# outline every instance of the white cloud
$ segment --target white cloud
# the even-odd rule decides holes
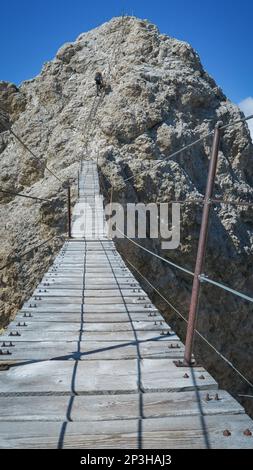
[[[239,103],[239,106],[240,108],[244,113],[246,117],[250,115],[253,115],[253,97],[248,97]],[[253,119],[252,119],[248,121],[248,124],[251,134],[253,140]]]

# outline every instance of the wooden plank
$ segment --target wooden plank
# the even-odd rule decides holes
[[[244,414],[234,415],[226,414],[228,415],[175,417],[151,419],[143,420],[143,438],[142,440],[144,449],[152,448],[161,449],[205,449],[209,448],[214,449],[253,449],[253,439],[244,435],[244,430],[249,428],[253,432],[252,420]],[[227,429],[231,432],[231,436],[225,437],[222,433]]]
[[[41,422],[39,427],[37,422],[26,422],[22,423],[6,422],[0,424],[0,448],[6,449],[10,448],[15,449],[23,448],[34,449],[45,449],[50,448],[57,449],[60,440],[63,448],[90,448],[114,449],[121,448],[125,448],[125,443],[127,448],[138,448],[138,420],[124,420],[124,428],[122,431],[122,420],[117,421],[85,422],[69,423],[63,427],[61,423],[55,423]]]
[[[76,368],[74,362],[66,361],[46,361],[12,367],[8,370],[1,373],[1,394],[19,393],[65,392],[69,393],[73,391],[79,394],[104,393],[132,393],[137,392],[137,361],[134,359],[127,360],[87,361],[79,361]]]
[[[218,389],[218,386],[215,380],[201,367],[192,368],[182,367],[176,367],[171,359],[143,359],[141,363],[141,377],[142,389],[144,392],[175,391],[180,391],[201,389],[203,390],[214,389]],[[186,373],[188,377],[184,377]]]
[[[143,449],[205,449],[209,448],[216,449],[224,448],[231,449],[252,449],[252,437],[248,437],[243,434],[244,429],[250,428],[253,432],[252,421],[245,415],[217,415],[219,416],[193,417],[181,417],[146,419],[142,421],[142,426],[139,426],[138,420],[124,420],[124,425],[122,429],[122,420],[106,421],[93,421],[69,423],[62,428],[61,423],[41,422],[39,426],[37,421],[20,423],[10,422],[3,422],[0,426],[0,448],[37,448],[57,448],[59,441],[59,436],[63,448],[92,449],[130,449],[137,448],[141,441]],[[231,429],[231,436],[227,437],[223,436],[224,429]]]
[[[70,292],[70,290],[62,289],[62,296],[61,294],[61,290],[55,289],[55,291],[51,290],[44,292],[39,293],[38,291],[32,295],[31,300],[34,301],[34,297],[39,296],[41,300],[36,299],[38,304],[41,305],[46,302],[53,303],[61,302],[62,303],[68,303],[70,296],[74,302],[81,302],[82,298],[82,290],[75,289]],[[95,296],[95,291],[92,297],[85,296],[84,301],[85,304],[90,304],[94,305],[99,304],[121,304],[124,302],[128,304],[139,305],[143,307],[147,304],[147,300],[138,300],[138,297],[134,296],[124,296],[123,299],[120,290],[117,295],[111,297],[107,296],[99,296],[97,299]],[[153,306],[154,310],[156,308]],[[138,307],[135,309],[138,310]],[[148,304],[150,305],[150,301]]]
[[[27,407],[27,397],[22,396],[16,397],[0,397],[0,421],[65,421],[67,418],[73,421],[96,421],[138,418],[139,414],[139,394],[120,394],[116,395],[97,395],[75,396],[70,405],[70,396],[29,396],[29,407]]]
[[[147,358],[156,359],[165,358],[182,359],[184,355],[184,347],[181,342],[174,339],[167,341],[152,341],[139,342],[139,346],[140,356],[143,358]],[[159,368],[159,361],[158,366]]]
[[[99,289],[96,285],[93,289],[89,289],[85,288],[84,295],[85,298],[93,298],[93,299],[101,297],[103,298],[108,297],[117,297],[122,294],[124,297],[133,299],[137,299],[144,296],[146,301],[146,303],[151,303],[143,290],[141,294],[135,292],[134,293],[132,289],[121,289],[117,288],[107,289]],[[54,286],[51,286],[50,289],[54,289]],[[60,288],[62,288],[60,282],[59,284]]]
[[[18,343],[24,341],[74,341],[78,339],[78,331],[63,331],[59,332],[51,331],[28,330],[24,331],[19,329],[20,336],[10,336],[10,332],[2,335],[0,338],[2,342],[7,341],[14,341]],[[98,332],[88,331],[84,331],[83,338],[87,341],[126,341],[133,340],[135,337],[133,331],[120,331],[110,332],[104,331]],[[161,336],[159,331],[155,331],[136,331],[136,338],[140,341],[145,341],[149,340],[158,341],[169,341],[172,339],[179,339],[176,334],[172,334],[169,336]]]
[[[79,356],[78,352],[79,348],[79,344],[77,340],[75,341],[43,341],[27,341],[13,342],[14,347],[10,347],[6,348],[11,352],[11,356],[1,356],[2,364],[4,362],[17,364],[25,362],[29,362],[45,360],[76,360]]]
[[[28,304],[28,306],[23,306],[21,310],[20,309],[20,314],[25,313],[31,314],[33,315],[47,313],[73,313],[77,314],[82,312],[82,304],[77,303],[75,304],[63,304],[59,305],[55,304],[48,304],[44,306],[33,308],[35,307],[30,308]]]
[[[44,341],[76,341],[79,335],[78,331],[70,331],[72,332],[64,331],[59,332],[51,331],[47,332],[42,330],[42,331],[37,330],[35,331],[29,330],[25,332],[18,330],[21,336],[10,336],[10,333],[5,334],[0,337],[1,342],[15,341],[17,343],[24,341],[37,341],[35,342]]]
[[[19,313],[16,317],[15,322],[22,322],[27,320],[31,320],[35,323],[38,323],[38,328],[41,321],[52,322],[76,322],[80,324],[81,318],[81,313],[68,313],[58,312],[52,313],[40,312],[36,313],[34,312],[32,318],[24,317],[24,313]],[[85,323],[104,322],[129,322],[129,318],[127,313],[118,313],[106,314],[97,313],[89,314],[85,312],[84,317]],[[136,318],[142,320],[142,317],[138,317]],[[149,321],[149,318],[146,320]]]
[[[137,351],[134,339],[131,341],[120,341],[108,342],[98,341],[94,342],[90,341],[45,341],[26,341],[14,343],[14,347],[8,348],[12,355],[5,356],[1,356],[1,362],[16,363],[32,361],[49,360],[56,360],[60,361],[73,360],[80,360],[84,361],[91,360],[112,360],[136,358],[137,356]]]
[[[42,289],[36,289],[33,294],[33,298],[35,296],[40,296],[42,300],[53,297],[59,298],[70,297],[77,297],[82,300],[82,293],[83,289],[82,288],[68,289],[50,289],[49,287],[45,287]]]
[[[124,341],[133,340],[135,337],[132,331],[121,331],[119,332],[86,332],[83,337],[86,341]],[[176,335],[164,337],[160,336],[158,332],[154,331],[147,332],[137,331],[136,336],[139,341],[145,341],[149,340],[160,341],[170,341],[170,339],[180,339]]]
[[[33,332],[37,332],[42,331],[43,335],[52,332],[74,332],[78,333],[80,330],[80,323],[74,322],[62,322],[58,321],[52,322],[46,322],[42,321],[38,322],[34,322],[28,318],[23,322],[19,324],[23,325],[25,321],[26,326],[18,326],[18,323],[16,321],[11,324],[6,331],[6,333],[17,330],[21,332],[22,336],[28,333]]]
[[[73,421],[96,421],[139,418],[141,412],[145,419],[152,418],[175,416],[184,416],[236,414],[245,414],[243,407],[232,398],[226,391],[219,391],[219,401],[214,400],[214,394],[210,394],[213,398],[211,401],[206,401],[206,392],[201,391],[197,394],[193,392],[148,393],[142,394],[142,412],[140,409],[140,399],[138,394],[96,395],[75,396],[70,405],[70,400],[69,396],[32,396],[0,397],[0,421],[65,421],[67,418]],[[29,408],[27,404],[29,398]]]
[[[153,315],[151,316],[145,312],[128,312],[129,316],[130,317],[132,321],[142,321],[154,323],[154,321],[161,322],[159,321],[164,321],[164,319],[161,315],[156,313],[156,314],[154,317]]]
[[[219,400],[214,399],[218,390],[213,390],[208,393],[210,400],[207,401],[207,391],[195,391],[170,392],[143,393],[143,414],[144,418],[153,418],[175,416],[186,416],[228,414],[245,414],[244,408],[229,394],[225,391],[219,390],[218,394]]]

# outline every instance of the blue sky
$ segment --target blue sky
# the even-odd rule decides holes
[[[123,12],[148,19],[158,25],[161,32],[189,42],[197,51],[206,70],[213,76],[229,98],[236,103],[253,96],[253,62],[252,58],[253,48],[253,37],[252,33],[253,17],[253,0],[241,0],[237,2],[230,0],[107,0],[42,0],[11,0],[11,2],[4,1],[1,5],[1,20],[0,39],[1,49],[0,72],[0,80],[12,81],[17,84],[26,79],[32,78],[40,72],[43,63],[53,58],[59,47],[65,42],[74,40],[80,33],[88,30],[108,20],[114,16],[118,16]]]

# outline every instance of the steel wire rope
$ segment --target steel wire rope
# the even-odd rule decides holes
[[[183,152],[191,148],[204,140],[213,134],[214,130],[212,130],[212,131],[206,134],[202,137],[186,145],[180,149],[176,151],[159,161],[154,163],[153,165],[150,165],[149,169],[144,170],[140,172],[139,171],[137,175],[138,177],[141,175],[145,174],[150,171],[150,169],[156,168],[158,166],[162,165],[165,161],[169,160]],[[220,129],[225,129],[236,124],[242,122],[240,123],[245,122],[251,119],[253,119],[253,115],[249,116],[235,121],[224,126],[221,126]],[[127,182],[135,178],[136,177],[135,175],[131,175],[131,176],[123,180],[123,183]]]
[[[222,359],[249,385],[253,388],[253,384],[233,363],[229,360],[208,340],[196,329],[194,329],[195,333],[218,355]],[[145,281],[173,310],[176,313],[188,324],[188,320],[185,317],[176,307],[163,296],[159,291],[141,272],[125,257],[126,262],[142,277]]]
[[[36,159],[37,160],[39,160],[38,157],[27,145],[12,129],[1,122],[4,128],[5,126],[6,131],[10,132],[17,140],[26,150],[28,152],[32,155],[32,157]],[[46,165],[45,164],[45,169],[53,176],[62,184],[64,184],[63,180],[62,180]]]
[[[15,255],[13,259],[9,262],[5,264],[6,265],[0,267],[0,270],[2,270],[9,266],[18,261],[30,253],[37,250],[41,247],[48,243],[52,240],[57,238],[61,238],[65,239],[66,238],[62,235],[54,235],[40,244],[35,246],[23,253]]]
[[[143,250],[147,252],[151,255],[172,266],[173,267],[192,276],[193,277],[194,276],[194,272],[174,263],[167,259],[162,257],[159,255],[144,247],[126,235],[117,227],[117,231],[119,232],[127,239],[135,245]],[[253,298],[247,295],[229,287],[223,284],[211,279],[207,276],[203,274],[199,277],[200,281],[208,283],[220,288],[241,298],[247,301],[252,302],[253,302]]]
[[[12,191],[0,189],[0,192],[6,194],[8,194],[21,197],[44,202],[51,202],[51,199],[47,199],[34,196],[24,195],[26,194],[19,193]]]

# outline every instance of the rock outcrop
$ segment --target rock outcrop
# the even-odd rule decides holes
[[[24,83],[19,87],[0,81],[0,104],[5,120],[0,129],[1,175],[1,188],[51,200],[37,203],[5,193],[1,194],[1,242],[0,261],[3,266],[13,257],[65,230],[65,185],[69,178],[74,184],[81,158],[98,158],[105,199],[110,186],[114,185],[114,200],[123,204],[130,202],[167,202],[173,200],[203,197],[205,188],[211,144],[211,137],[171,159],[165,160],[171,153],[211,132],[217,122],[231,123],[243,117],[239,108],[229,101],[215,82],[202,67],[199,57],[189,44],[161,34],[153,24],[131,17],[114,19],[98,28],[79,36],[75,42],[63,46],[52,61],[45,64],[40,75],[34,79]],[[253,279],[252,270],[253,212],[251,207],[216,204],[212,209],[205,272],[212,278],[249,295]],[[253,372],[251,367],[253,314],[252,304],[210,285],[203,284],[197,329],[252,382]],[[253,147],[247,124],[239,123],[226,129],[222,138],[215,192],[217,199],[253,201],[253,172],[252,167]],[[4,326],[30,293],[62,242],[54,238],[35,253],[1,271],[1,321]],[[123,254],[183,315],[187,317],[192,279],[125,241],[119,240],[117,245]],[[181,244],[177,250],[162,252],[160,240],[141,240],[142,245],[193,271],[201,218],[201,204],[184,204],[181,208]],[[238,399],[238,395],[253,394],[249,386],[202,340],[196,337],[196,355],[222,385]],[[185,336],[185,323],[141,277],[140,281],[181,337]],[[106,83],[105,92],[100,98],[96,98],[94,75],[97,70],[102,70]],[[16,134],[22,138],[37,158],[31,155],[7,129],[9,125]],[[252,400],[242,399],[247,411],[253,413]],[[51,169],[64,184],[55,178],[46,168]],[[124,184],[124,178],[135,177]]]

